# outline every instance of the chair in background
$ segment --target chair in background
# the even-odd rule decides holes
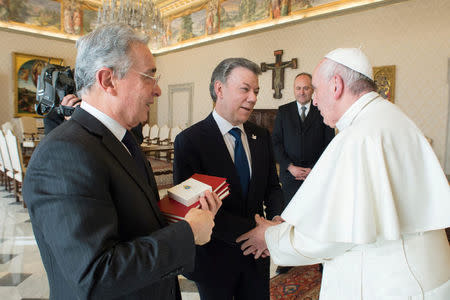
[[[14,128],[12,123],[8,121],[2,124],[2,129],[4,133],[6,133],[8,129],[12,131],[13,132],[14,132]]]
[[[158,145],[169,145],[170,141],[170,129],[167,125],[163,125],[159,130],[158,141]]]
[[[2,130],[0,130],[0,149],[2,156],[3,161],[6,175],[5,178],[5,187],[7,191],[11,191],[12,189],[11,182],[14,182],[14,172],[11,161],[7,144],[7,142]]]
[[[163,125],[159,130],[158,139],[158,143],[156,144],[151,144],[141,146],[142,151],[146,154],[144,155],[153,156],[159,159],[163,156],[163,157],[167,158],[167,151],[168,151],[174,147],[170,145],[170,133],[171,129],[166,125]],[[150,135],[151,137],[151,133],[150,131]]]
[[[5,136],[9,153],[14,174],[14,187],[16,199],[17,202],[20,202],[22,197],[22,185],[25,174],[25,169],[23,165],[23,161],[21,148],[17,138],[12,132],[12,131],[8,129]],[[25,202],[23,202],[24,207],[26,207]]]
[[[18,119],[18,127],[21,132],[15,132],[17,137],[23,148],[23,154],[26,158],[27,162],[28,161],[32,153],[38,144],[40,140],[40,136],[38,130],[36,119],[32,117],[22,117]]]
[[[156,151],[155,152],[156,157],[160,159],[162,158],[166,158],[167,160],[168,153],[166,152],[170,150],[170,133],[171,129],[167,125],[163,125],[159,130],[158,142],[158,146]]]
[[[157,124],[155,124],[151,126],[149,135],[148,142],[150,144],[158,144],[159,137],[158,139],[159,133],[159,128]]]
[[[173,161],[174,151],[173,145],[176,137],[182,130],[179,126],[175,126],[177,127],[173,127],[170,132],[170,142],[171,150],[170,148],[167,152],[167,160],[169,161]]]
[[[29,140],[33,141],[38,140],[40,139],[38,131],[37,123],[35,118],[31,117],[20,117],[19,120],[20,125],[23,137],[23,140]]]
[[[150,127],[148,123],[146,123],[142,128],[142,130],[143,142],[147,142],[149,138],[150,131]]]

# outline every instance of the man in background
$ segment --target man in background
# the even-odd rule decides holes
[[[100,27],[77,41],[78,52],[76,61],[75,78],[78,93],[83,100],[70,119],[53,130],[36,148],[28,166],[23,188],[24,200],[27,204],[33,229],[49,282],[51,299],[181,299],[177,275],[193,269],[195,256],[195,244],[202,245],[209,241],[214,223],[213,218],[221,204],[216,195],[209,193],[200,199],[202,209],[192,209],[185,215],[185,220],[168,226],[158,208],[159,196],[151,166],[144,157],[129,129],[147,119],[150,107],[156,97],[160,96],[155,61],[147,45],[148,39],[141,36],[126,25],[109,24]]]
[[[372,67],[361,49],[347,48],[330,51],[315,69],[312,82],[315,90],[314,104],[318,107],[327,125],[339,128],[339,133],[329,145],[307,178],[281,216],[286,221],[278,225],[255,215],[258,226],[251,232],[240,237],[238,241],[245,241],[242,246],[246,254],[255,253],[255,258],[268,249],[275,263],[283,265],[307,265],[322,262],[324,266],[320,300],[343,299],[408,299],[441,300],[450,299],[450,249],[444,229],[450,226],[450,189],[442,169],[430,145],[415,124],[396,106],[380,96],[372,79]],[[325,181],[327,188],[322,187]]]
[[[311,104],[311,99],[313,92],[311,81],[312,77],[307,73],[301,73],[296,76],[294,83],[294,93],[296,101],[280,106],[278,110],[272,135],[275,157],[280,166],[280,178],[286,206],[290,201],[308,175],[320,156],[334,136],[334,129],[324,124],[323,118],[317,108]],[[323,187],[326,188],[326,182]]]
[[[210,83],[210,93],[215,105],[213,112],[205,119],[195,124],[178,135],[175,140],[174,173],[174,183],[178,184],[196,173],[225,177],[230,185],[230,194],[225,200],[215,219],[215,225],[211,241],[206,245],[197,247],[195,271],[184,275],[196,282],[202,300],[243,300],[248,299],[269,300],[269,258],[258,260],[243,255],[239,246],[235,241],[238,236],[252,229],[255,225],[254,214],[265,214],[267,218],[272,219],[280,213],[283,206],[282,193],[277,176],[270,135],[267,130],[247,121],[256,103],[259,90],[258,76],[261,72],[259,66],[245,58],[230,58],[222,61],[213,71]]]
[[[307,73],[300,73],[295,77],[294,84],[294,93],[296,101],[280,106],[278,110],[272,135],[273,146],[276,160],[280,166],[280,179],[284,196],[285,205],[287,205],[298,190],[325,149],[334,136],[334,129],[324,124],[323,119],[318,109],[311,102],[313,91],[311,80],[311,75]],[[285,273],[289,271],[290,267],[277,267],[277,273]],[[323,188],[328,187],[325,182]]]

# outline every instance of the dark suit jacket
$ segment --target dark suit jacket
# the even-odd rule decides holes
[[[79,107],[70,120],[57,127],[39,144],[30,161],[23,187],[24,199],[28,206],[34,232],[48,277],[51,299],[180,299],[176,275],[193,268],[195,252],[193,235],[188,223],[183,221],[168,227],[157,206],[159,199],[155,181],[150,164],[146,166],[151,178],[147,180],[141,176],[132,158],[122,144],[102,123]]]
[[[218,245],[226,244],[229,246],[239,248],[234,241],[239,236],[255,227],[254,214],[263,215],[263,203],[266,207],[266,215],[269,220],[282,212],[283,198],[276,170],[270,135],[267,130],[249,122],[245,123],[244,127],[248,140],[251,155],[252,175],[249,185],[248,196],[243,200],[239,179],[233,162],[220,131],[211,113],[207,118],[181,132],[175,139],[174,148],[175,153],[173,175],[175,184],[182,182],[195,173],[199,173],[228,178],[227,181],[230,185],[230,196],[224,199],[222,205],[215,218],[215,225],[212,236],[213,244],[200,247],[204,250],[219,241]],[[205,251],[197,251],[196,265],[203,260],[207,260]],[[239,267],[233,257],[218,258],[235,267]],[[243,255],[239,249],[239,255]]]
[[[280,166],[280,180],[282,184],[286,199],[291,199],[300,186],[303,181],[296,180],[287,169],[290,163],[296,166],[312,168],[334,136],[334,130],[323,123],[323,118],[316,106],[311,103],[310,110],[303,123],[301,122],[298,111],[297,102],[294,101],[287,104],[280,106],[278,110],[272,135],[274,150],[276,159]]]
[[[43,120],[44,126],[44,134],[47,135],[54,129],[65,121],[65,118],[56,111],[56,109],[53,109],[45,116]]]
[[[64,116],[61,115],[57,113],[56,109],[54,109],[48,113],[44,118],[43,123],[44,121],[44,133],[45,135],[49,134],[52,130],[64,122],[65,120]],[[132,128],[131,131],[135,137],[138,143],[138,145],[142,144],[144,138],[143,137],[142,130],[143,126],[139,123],[137,126]]]

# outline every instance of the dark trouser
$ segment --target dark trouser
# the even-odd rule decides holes
[[[201,300],[269,300],[270,296],[269,283],[270,279],[269,276],[270,259],[268,258],[255,260],[253,256],[244,256],[238,245],[233,246],[217,241],[212,241],[204,246],[197,248],[196,263],[196,268],[194,273],[186,274],[188,278],[195,281],[198,288]]]
[[[292,198],[300,187],[303,182],[304,181],[285,180],[281,179],[282,185],[282,189],[284,197],[285,205],[286,205],[290,202]]]
[[[198,288],[201,300],[255,300],[253,299],[269,300],[270,291],[269,290],[269,280],[266,278],[261,278],[260,274],[256,272],[244,272],[235,277],[231,278],[226,282],[222,282],[217,284],[213,283],[206,284],[200,283],[196,283]]]

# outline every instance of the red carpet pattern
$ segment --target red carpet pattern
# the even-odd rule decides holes
[[[295,267],[285,274],[281,274],[271,279],[270,284],[270,299],[273,300],[318,300],[319,297],[322,275],[319,268],[320,265],[316,264],[317,265]]]

